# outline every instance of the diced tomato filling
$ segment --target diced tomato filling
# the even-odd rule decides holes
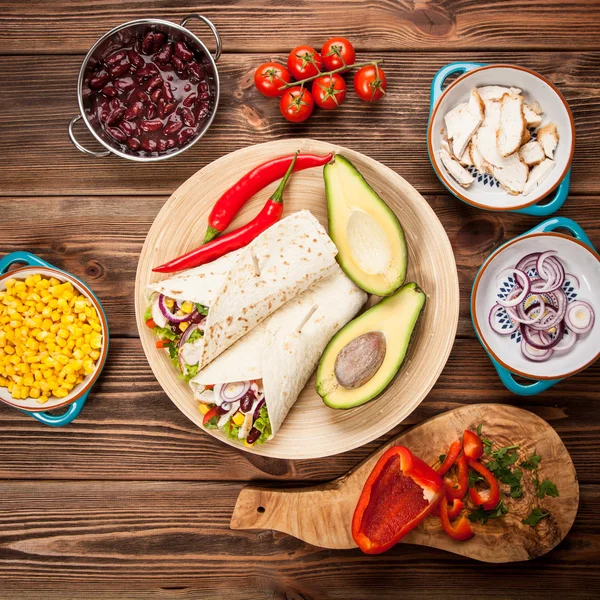
[[[371,491],[371,500],[364,513],[362,520],[362,532],[375,544],[382,545],[394,538],[403,527],[417,517],[429,504],[423,495],[423,489],[409,477],[403,474],[401,467],[401,458],[397,455],[390,458],[382,470]]]

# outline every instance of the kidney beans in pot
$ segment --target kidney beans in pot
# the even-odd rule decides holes
[[[176,151],[189,143],[210,117],[212,111],[209,102],[211,87],[205,70],[202,66],[204,55],[181,40],[176,40],[159,31],[149,29],[120,47],[112,47],[107,54],[88,75],[84,85],[89,91],[86,111],[91,120],[102,128],[111,144],[123,152],[139,156],[156,156]]]

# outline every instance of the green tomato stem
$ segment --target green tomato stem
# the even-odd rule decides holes
[[[344,65],[333,70],[324,72],[320,72],[316,75],[297,81],[288,83],[278,88],[278,90],[285,90],[299,85],[302,86],[306,83],[313,81],[319,77],[328,76],[352,69],[356,67],[362,67],[372,65],[377,65],[384,62],[383,58],[362,63],[355,63],[351,65]]]

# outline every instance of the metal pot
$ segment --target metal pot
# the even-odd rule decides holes
[[[80,113],[71,120],[68,127],[69,137],[77,149],[86,154],[96,157],[106,157],[112,153],[129,160],[141,162],[150,162],[162,160],[178,155],[196,143],[205,133],[212,123],[218,106],[220,90],[219,78],[216,65],[221,53],[221,38],[216,28],[208,18],[198,14],[193,14],[184,18],[179,25],[169,21],[158,19],[143,19],[127,22],[111,30],[99,39],[89,51],[82,64],[79,75],[77,92]],[[184,41],[202,56],[202,65],[206,71],[210,94],[210,114],[208,118],[191,139],[179,149],[156,156],[140,156],[124,152],[107,136],[97,119],[88,111],[90,91],[84,84],[86,78],[99,62],[106,56],[124,45],[139,33],[146,31],[150,28],[164,33],[176,41]],[[210,28],[216,39],[216,49],[213,57],[203,42],[194,34],[185,27],[188,21],[194,18],[199,19]],[[106,148],[106,151],[96,151],[90,150],[77,141],[74,134],[74,125],[82,118],[89,130],[99,143]]]

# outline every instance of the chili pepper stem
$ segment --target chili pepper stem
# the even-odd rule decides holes
[[[302,87],[306,83],[313,81],[319,77],[328,76],[342,72],[344,72],[356,67],[362,67],[372,65],[376,66],[385,61],[382,59],[376,59],[376,60],[360,63],[355,63],[351,65],[347,65],[345,64],[333,70],[324,72],[320,72],[316,75],[300,80],[288,83],[278,88],[280,90],[285,90],[292,87],[300,85]]]
[[[275,192],[273,194],[270,198],[271,201],[275,203],[282,203],[283,199],[282,198],[284,189],[290,176],[292,172],[298,156],[299,152],[300,151],[296,151],[293,159],[287,171]]]
[[[221,232],[213,227],[209,225],[207,228],[203,242],[203,244],[205,244],[209,242],[220,234]]]

